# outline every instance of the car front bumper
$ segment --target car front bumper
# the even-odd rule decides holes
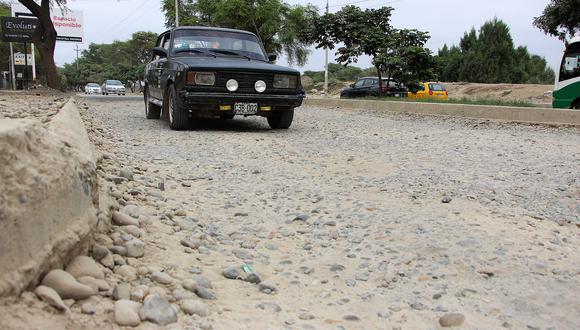
[[[210,110],[212,109],[219,110],[219,106],[228,105],[232,106],[236,103],[257,103],[260,107],[265,106],[271,106],[273,111],[281,109],[295,108],[301,106],[304,96],[301,94],[287,95],[265,94],[236,94],[212,92],[199,92],[181,91],[179,94],[180,103],[186,108],[193,110],[200,109]]]

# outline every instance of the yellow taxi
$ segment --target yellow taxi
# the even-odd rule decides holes
[[[413,99],[429,99],[448,100],[449,98],[448,93],[444,85],[440,83],[430,82],[421,83],[421,86],[417,93],[408,92],[408,98]]]

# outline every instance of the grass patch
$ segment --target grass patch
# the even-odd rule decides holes
[[[521,107],[535,107],[533,103],[527,101],[515,100],[484,99],[480,99],[458,98],[453,98],[448,100],[430,99],[412,99],[406,98],[384,97],[381,98],[377,97],[366,97],[361,99],[367,100],[386,101],[391,101],[425,103],[437,103],[458,104],[481,105],[498,106]]]

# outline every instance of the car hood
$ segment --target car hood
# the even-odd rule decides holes
[[[244,58],[232,57],[234,58],[226,57],[219,57],[215,58],[211,57],[173,57],[172,60],[179,62],[190,68],[195,69],[223,71],[236,70],[251,71],[270,72],[288,74],[299,75],[299,71],[287,67],[276,65],[266,62],[255,60],[249,60]]]
[[[124,86],[118,85],[107,85],[107,88],[120,89],[126,88]]]

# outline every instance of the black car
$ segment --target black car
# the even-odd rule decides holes
[[[266,53],[260,40],[255,34],[245,31],[219,28],[199,27],[177,27],[160,35],[153,51],[155,58],[146,66],[144,79],[145,83],[144,97],[146,117],[150,119],[158,119],[162,114],[168,121],[171,129],[180,130],[188,128],[189,117],[216,117],[224,119],[231,119],[236,115],[266,117],[271,128],[276,129],[284,129],[291,126],[295,108],[301,105],[304,95],[300,80],[300,73],[296,70],[272,64],[276,59],[276,55]]]
[[[341,98],[366,97],[371,96],[375,97],[379,95],[379,77],[364,77],[359,79],[356,83],[350,85],[350,87],[343,90],[340,95]],[[394,97],[406,97],[407,95],[408,89],[403,85],[394,81],[386,79],[383,79],[383,96]]]

